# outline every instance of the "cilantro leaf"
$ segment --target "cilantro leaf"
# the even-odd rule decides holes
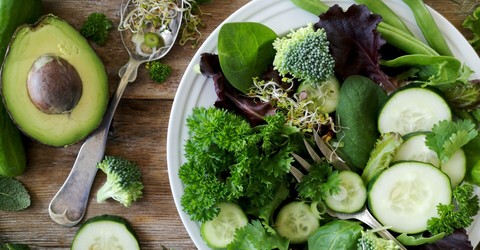
[[[426,145],[432,150],[437,153],[438,157],[441,161],[443,163],[447,162],[454,153],[473,139],[478,135],[475,124],[469,120],[465,120],[451,121],[444,120],[434,125],[432,129],[432,133],[427,134],[426,139]]]
[[[339,189],[340,180],[338,176],[338,171],[334,171],[330,164],[326,162],[320,163],[313,163],[310,172],[302,178],[302,181],[298,185],[297,189],[299,193],[300,198],[309,200],[314,201],[319,201],[323,199],[326,195],[337,193]]]
[[[0,210],[5,211],[18,211],[23,210],[30,206],[31,202],[28,192],[24,186],[21,182],[14,178],[8,177],[4,177],[0,176]]]
[[[234,241],[228,245],[227,249],[244,250],[267,250],[274,249],[287,250],[289,245],[288,239],[282,237],[275,232],[271,232],[264,227],[261,222],[257,220],[253,220],[252,222],[243,227],[236,230],[235,235]]]

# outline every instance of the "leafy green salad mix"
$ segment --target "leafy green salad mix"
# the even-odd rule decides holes
[[[278,34],[263,24],[251,22],[224,23],[218,33],[218,54],[203,53],[200,62],[201,73],[212,80],[217,96],[213,107],[195,107],[187,119],[188,137],[184,145],[185,160],[178,173],[185,189],[180,202],[192,221],[200,222],[202,237],[208,246],[215,249],[449,249],[473,249],[465,228],[471,226],[480,208],[475,190],[480,183],[480,81],[473,79],[475,71],[455,57],[422,0],[402,0],[411,11],[427,42],[422,42],[384,2],[376,0],[360,0],[344,10],[338,5],[328,6],[320,1],[292,0],[295,5],[319,16],[318,22],[306,24],[286,34]],[[354,213],[368,209],[383,227],[371,228],[359,221],[337,219],[331,212]],[[387,229],[396,240],[382,238],[380,233]]]

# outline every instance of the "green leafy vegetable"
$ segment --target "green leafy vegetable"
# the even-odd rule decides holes
[[[314,234],[309,237],[308,242],[308,249],[334,249],[353,250],[357,250],[357,243],[363,229],[359,222],[346,220],[334,220],[320,227]]]
[[[403,142],[403,140],[400,134],[391,132],[391,133],[382,134],[375,144],[374,148],[371,153],[370,157],[363,171],[361,176],[366,186],[376,175],[377,175],[387,168],[388,168],[396,152]]]
[[[473,38],[469,40],[469,42],[472,46],[476,50],[480,49],[480,6],[479,6],[468,16],[466,18],[463,22],[462,26],[465,28],[469,29],[472,33],[473,34]]]
[[[187,119],[187,126],[189,130],[189,138],[185,144],[185,152],[186,162],[179,168],[179,176],[185,185],[185,192],[181,199],[184,210],[189,214],[192,220],[199,221],[205,221],[211,219],[219,212],[215,204],[221,201],[236,201],[240,199],[244,200],[243,207],[246,211],[256,210],[272,202],[276,197],[276,193],[280,186],[289,183],[286,179],[293,159],[290,155],[292,151],[288,134],[295,130],[291,130],[285,124],[285,118],[280,114],[265,117],[267,124],[252,128],[244,118],[224,110],[213,108],[196,107]]]
[[[363,169],[367,162],[371,151],[380,135],[377,129],[377,119],[380,108],[385,102],[387,98],[387,94],[376,84],[366,77],[356,76],[351,76],[343,84],[340,90],[339,102],[337,107],[338,125],[342,128],[337,135],[337,139],[343,143],[342,147],[338,149],[340,157],[345,160],[350,162],[357,168]]]
[[[398,241],[407,246],[416,246],[425,244],[429,243],[433,243],[445,237],[445,232],[441,232],[441,233],[427,237],[426,237],[422,234],[409,235],[405,233],[400,234],[397,238]]]
[[[218,54],[222,70],[226,78],[234,87],[247,94],[249,88],[253,85],[253,78],[259,76],[271,63],[275,53],[272,43],[277,37],[276,33],[268,27],[260,23],[248,22],[242,22],[238,23],[226,23],[220,29],[218,37]]]
[[[133,202],[142,197],[142,190],[144,187],[141,178],[141,173],[137,164],[127,160],[118,156],[110,156],[106,155],[102,161],[97,164],[97,168],[101,169],[108,177],[102,187],[97,192],[97,202],[104,202],[107,198],[112,198],[127,207],[129,207]]]
[[[338,171],[334,171],[330,164],[326,162],[319,163],[313,163],[308,174],[303,177],[297,188],[300,198],[313,201],[321,201],[325,197],[329,195],[337,193],[339,189],[340,180],[338,176]]]
[[[427,221],[427,227],[428,231],[435,235],[443,232],[447,235],[452,234],[456,229],[468,227],[473,221],[473,217],[478,213],[480,208],[479,203],[479,197],[474,194],[474,188],[472,184],[466,183],[454,188],[453,193],[454,203],[450,204],[439,204],[437,207],[438,213],[438,217],[433,217]]]
[[[4,243],[0,241],[0,250],[28,250],[32,249],[27,245],[25,244],[13,243]]]
[[[442,163],[446,163],[454,153],[459,149],[475,138],[479,134],[475,124],[469,120],[448,121],[444,120],[434,125],[432,129],[432,133],[427,134],[426,139],[426,144],[432,151],[436,152],[438,157]]]
[[[284,37],[278,38],[273,42],[273,46],[276,51],[275,57],[272,65],[278,70],[281,76],[286,77],[292,76],[295,78],[306,81],[312,84],[318,84],[333,76],[334,72],[335,61],[329,51],[329,41],[323,29],[314,29],[313,24],[310,23],[305,27],[300,28],[288,34]]]
[[[14,178],[8,177],[4,177],[0,176],[0,210],[5,211],[18,211],[23,210],[30,206],[31,203],[30,196],[24,185],[21,182]]]
[[[258,220],[253,220],[246,226],[236,230],[235,235],[234,241],[228,245],[227,249],[236,250],[265,250],[276,249],[285,250],[289,249],[289,242],[287,239],[280,236],[275,231],[269,230]]]
[[[158,83],[164,83],[172,73],[172,68],[168,65],[161,62],[157,60],[158,61],[155,61],[147,62],[145,66],[151,79]]]
[[[91,13],[87,18],[81,27],[80,32],[85,38],[90,39],[94,42],[99,45],[104,45],[108,37],[108,32],[113,26],[112,21],[108,19],[106,15],[102,13]]]

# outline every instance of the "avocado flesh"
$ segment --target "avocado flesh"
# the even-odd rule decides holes
[[[53,15],[46,15],[40,19],[38,23],[32,26],[23,26],[17,30],[7,52],[2,69],[1,78],[1,92],[7,110],[18,127],[28,136],[44,144],[54,146],[66,146],[78,142],[96,129],[102,120],[107,107],[109,98],[108,81],[104,65],[86,40],[80,35],[78,31],[65,21]],[[45,55],[57,56],[65,60],[74,67],[81,79],[82,85],[82,92],[77,104],[69,112],[54,114],[47,113],[36,107],[29,97],[27,86],[27,79],[32,66],[38,58]]]

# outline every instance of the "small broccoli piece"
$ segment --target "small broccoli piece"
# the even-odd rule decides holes
[[[329,42],[326,33],[323,29],[319,29],[315,30],[311,22],[308,26],[301,28],[288,34],[286,37],[278,38],[273,42],[273,47],[277,51],[272,65],[278,70],[281,76],[286,77],[291,76],[295,78],[313,83],[320,83],[334,75],[334,68],[335,62],[329,50]]]
[[[82,28],[80,29],[80,33],[86,38],[91,40],[99,45],[105,45],[108,35],[108,31],[113,27],[112,21],[107,18],[105,14],[101,13],[91,13],[87,18],[83,24]]]
[[[106,182],[104,184],[97,192],[97,202],[101,203],[102,202],[109,198],[115,199],[126,207],[129,207],[133,202],[142,197],[142,190],[144,187],[141,178],[141,174],[137,164],[117,156],[105,156],[101,162],[97,164],[97,168],[101,169],[107,176]]]
[[[159,61],[153,61],[147,63],[146,66],[149,76],[152,80],[158,83],[164,83],[168,77],[172,74],[172,69],[170,66]]]
[[[360,250],[395,250],[400,249],[399,245],[395,242],[392,240],[385,239],[380,237],[376,235],[376,232],[385,228],[379,228],[377,229],[367,230],[361,232],[361,236],[358,240],[357,249]]]

